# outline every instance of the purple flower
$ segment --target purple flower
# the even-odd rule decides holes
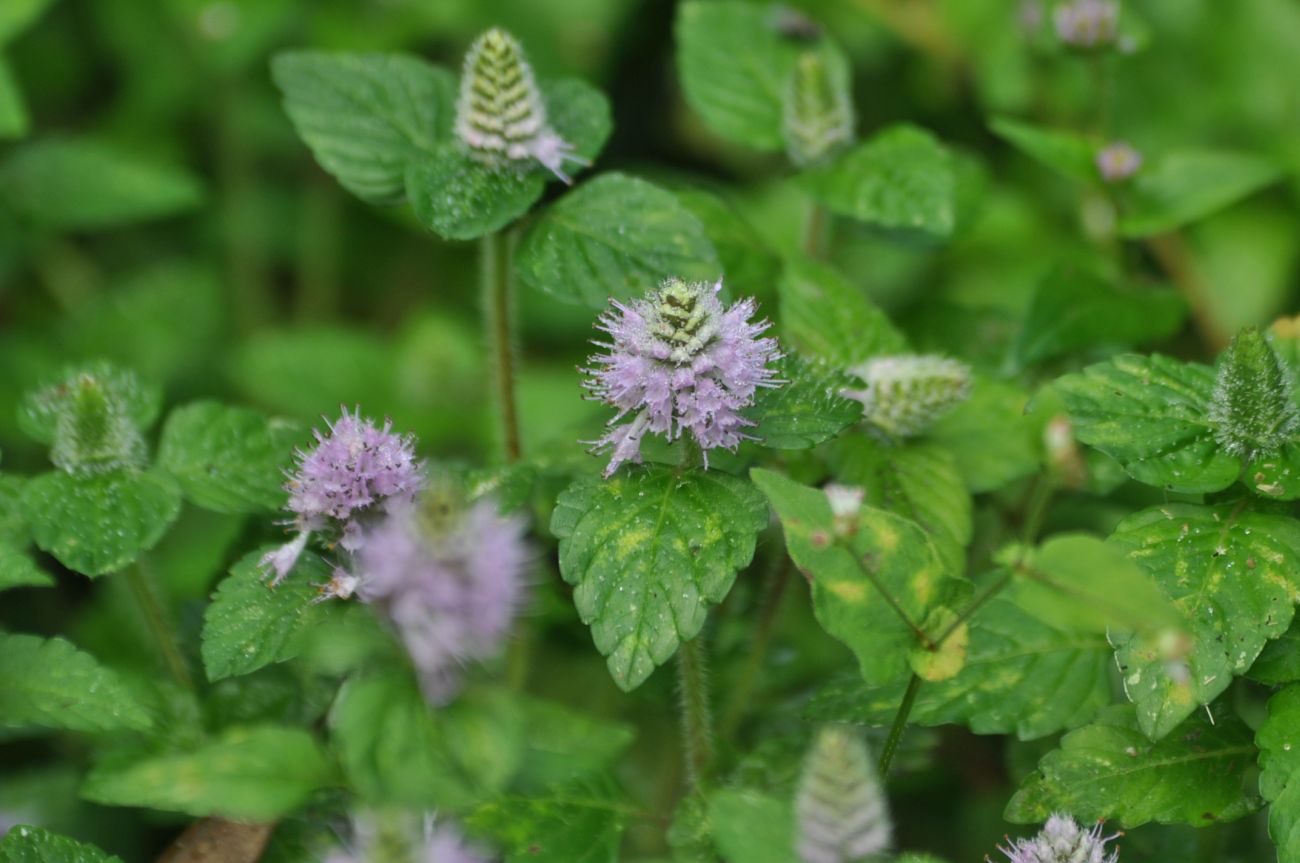
[[[1143,161],[1141,154],[1131,145],[1124,141],[1116,141],[1100,149],[1096,156],[1096,165],[1101,176],[1107,183],[1117,183],[1128,179],[1140,169]]]
[[[1057,35],[1063,43],[1073,47],[1090,49],[1108,45],[1115,40],[1118,30],[1119,4],[1113,0],[1070,0],[1057,6],[1054,13],[1054,22]]]
[[[725,309],[717,295],[723,283],[687,282],[673,278],[641,300],[626,304],[615,301],[600,318],[597,327],[610,335],[611,343],[596,343],[608,352],[591,357],[585,384],[592,397],[619,409],[606,435],[594,443],[597,451],[612,449],[612,458],[604,473],[607,478],[625,461],[641,462],[640,443],[647,430],[674,440],[686,432],[705,452],[718,446],[734,450],[743,439],[753,439],[743,430],[754,423],[739,412],[753,403],[757,387],[778,385],[768,364],[781,356],[775,339],[758,337],[771,325],[767,321],[749,322],[758,307],[753,299],[744,299]]]
[[[467,841],[455,825],[430,815],[415,817],[401,813],[369,813],[353,817],[353,840],[349,847],[335,850],[326,857],[325,863],[373,863],[378,860],[389,860],[395,854],[401,859],[419,863],[488,863],[492,858],[488,852]]]
[[[524,540],[525,526],[522,518],[500,516],[493,501],[482,498],[463,512],[449,514],[437,505],[399,509],[368,530],[351,578],[337,572],[325,593],[344,597],[354,591],[362,601],[380,606],[399,633],[419,673],[427,698],[436,703],[444,702],[458,689],[460,664],[468,660],[492,658],[499,651],[522,604],[530,553]]]
[[[1118,850],[1107,851],[1105,846],[1123,834],[1118,833],[1108,836],[1102,836],[1103,825],[1099,822],[1086,831],[1068,814],[1052,814],[1039,834],[1030,839],[1019,839],[1012,841],[1008,847],[998,848],[1012,863],[1116,863],[1118,859]]]
[[[295,514],[294,524],[298,532],[290,542],[262,557],[262,568],[274,574],[273,585],[283,579],[296,563],[312,533],[326,531],[345,551],[356,552],[364,540],[364,517],[410,503],[422,483],[422,470],[414,455],[414,437],[394,434],[387,419],[382,428],[343,408],[341,418],[330,425],[328,435],[315,430],[316,445],[298,453],[298,463],[285,487],[290,494],[287,508]]]

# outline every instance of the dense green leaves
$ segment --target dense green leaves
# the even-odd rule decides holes
[[[931,541],[915,523],[886,511],[864,506],[843,531],[833,515],[825,492],[799,484],[772,471],[753,469],[752,478],[770,500],[782,523],[790,556],[811,581],[815,614],[825,630],[855,651],[864,681],[872,685],[884,685],[906,676],[912,671],[936,679],[953,676],[960,669],[961,655],[940,669],[931,668],[931,661],[951,627],[951,616],[970,594],[970,582],[948,575]],[[959,627],[952,632],[954,645],[960,642]]]
[[[159,462],[179,483],[187,498],[206,509],[224,513],[271,511],[281,508],[284,502],[283,473],[290,461],[294,445],[301,437],[301,429],[293,422],[270,419],[255,410],[232,407],[206,401],[189,404],[172,412],[163,430],[158,453]]]
[[[69,568],[93,578],[124,568],[160,540],[180,512],[181,493],[174,479],[157,470],[139,473],[124,471],[97,475],[79,476],[57,471],[36,476],[25,485],[22,498],[35,543]]]
[[[1043,821],[1053,812],[1069,812],[1081,820],[1114,819],[1129,829],[1152,821],[1203,826],[1239,817],[1255,809],[1255,802],[1242,790],[1256,754],[1248,728],[1232,714],[1218,715],[1213,723],[1198,714],[1164,739],[1153,743],[1140,731],[1132,706],[1109,707],[1093,723],[1066,734],[1057,750],[1049,752],[1007,805],[1006,818],[1023,823]]]
[[[623,831],[630,811],[616,788],[606,781],[564,785],[542,796],[529,798],[510,796],[495,799],[475,809],[466,821],[472,831],[490,836],[494,843],[504,854],[504,863],[616,863]]]
[[[0,167],[0,198],[24,221],[47,230],[82,231],[101,229],[187,212],[201,202],[201,187],[195,178],[179,168],[162,165],[91,140],[58,138],[32,143],[12,154]]]
[[[84,798],[106,805],[147,807],[199,816],[214,816],[247,821],[271,821],[300,807],[317,791],[333,781],[332,769],[322,749],[307,731],[271,726],[255,726],[230,729],[220,736],[189,751],[149,754],[130,752],[115,753],[93,767],[81,789]]]
[[[991,491],[1034,472],[1040,465],[1038,428],[1024,415],[1028,398],[1025,392],[1014,384],[979,376],[974,381],[970,397],[945,416],[938,419],[926,435],[953,454],[958,469],[972,493]]]
[[[767,510],[761,496],[745,481],[718,472],[680,471],[657,465],[621,472],[609,481],[578,480],[559,496],[550,529],[560,540],[560,569],[565,580],[574,586],[574,601],[581,619],[587,623],[617,685],[632,690],[672,656],[680,643],[699,634],[709,605],[721,601],[729,591],[737,570],[750,562],[757,533],[767,524]]]
[[[732,141],[770,152],[784,148],[783,103],[787,82],[801,48],[797,41],[783,37],[774,25],[771,6],[741,2],[703,2],[696,0],[679,5],[675,26],[678,71],[687,102],[715,132]]]
[[[22,826],[10,830],[0,841],[0,860],[4,863],[122,863],[118,857],[109,855],[94,846],[79,842],[38,827]]]
[[[1168,153],[1137,175],[1120,224],[1120,232],[1127,237],[1144,237],[1168,232],[1210,215],[1275,182],[1282,176],[1278,166],[1259,157],[1223,151],[1182,151]]]
[[[98,664],[94,658],[61,639],[43,639],[35,636],[0,632],[0,728],[46,728],[93,732],[148,728],[152,722],[149,714],[114,672]]]
[[[779,321],[782,338],[809,358],[821,359],[834,366],[847,367],[876,355],[902,352],[906,346],[903,337],[880,309],[873,305],[864,293],[829,266],[801,257],[789,263],[779,283],[780,310]]]
[[[1247,671],[1268,640],[1284,634],[1293,617],[1295,601],[1300,600],[1300,525],[1290,518],[1241,510],[1241,506],[1209,506],[1169,504],[1136,513],[1120,523],[1109,542],[1144,568],[1183,615],[1191,643],[1171,643],[1158,637],[1114,637],[1127,694],[1135,704],[1141,729],[1157,739],[1227,688],[1234,677]]]
[[[1269,805],[1269,834],[1278,848],[1278,860],[1282,863],[1294,863],[1300,859],[1300,781],[1300,744],[1297,733],[1300,728],[1300,687],[1290,686],[1274,695],[1269,701],[1267,719],[1258,730],[1255,741],[1260,750],[1259,763],[1261,773],[1259,785],[1261,794]]]
[[[1126,354],[1058,380],[1056,386],[1073,421],[1076,438],[1115,458],[1134,479],[1174,491],[1207,492],[1225,488],[1236,480],[1241,468],[1238,459],[1220,450],[1208,412],[1215,381],[1215,370],[1205,365],[1180,362],[1158,355],[1148,357]]]
[[[205,613],[202,640],[202,655],[208,678],[213,681],[227,677],[249,673],[272,663],[285,661],[298,655],[314,629],[331,616],[332,607],[319,601],[319,586],[330,580],[331,566],[312,552],[304,552],[288,577],[279,586],[271,587],[259,562],[270,546],[247,554],[232,566],[229,576],[220,583]]]
[[[516,266],[521,280],[558,298],[600,309],[612,298],[624,301],[639,297],[668,278],[715,281],[722,276],[718,259],[700,221],[670,193],[646,181],[618,173],[607,173],[589,181],[548,208],[530,228],[520,244]]]
[[[943,240],[952,233],[956,224],[956,198],[957,178],[952,156],[931,133],[913,126],[899,125],[883,130],[826,166],[809,172],[800,180],[807,190],[833,212],[861,221],[878,228]]]
[[[805,361],[791,354],[778,362],[776,378],[783,382],[777,387],[760,388],[756,394],[754,405],[746,414],[758,424],[749,432],[764,446],[777,449],[804,449],[813,447],[835,437],[846,428],[862,420],[862,403],[840,396],[843,390],[859,383],[849,375],[825,365]]]
[[[312,150],[318,162],[347,189],[365,200],[380,203],[399,201],[404,194],[406,169],[411,163],[434,156],[437,143],[450,137],[455,110],[456,84],[454,75],[417,57],[399,54],[363,54],[296,51],[279,54],[272,63],[273,78],[284,95],[284,106],[298,133]]]

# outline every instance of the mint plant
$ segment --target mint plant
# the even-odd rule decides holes
[[[1001,858],[1013,863],[1300,862],[1300,621],[1300,320],[1295,315],[1295,112],[1276,82],[1295,78],[1300,12],[1274,0],[1170,9],[1142,1],[812,4],[687,0],[672,4],[388,4],[383,10],[298,1],[95,5],[15,0],[0,8],[0,810],[0,863],[160,860],[394,863],[924,863]],[[1198,82],[1185,100],[1169,81]]]

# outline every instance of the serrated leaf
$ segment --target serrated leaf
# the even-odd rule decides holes
[[[1086,137],[1069,131],[1047,128],[1005,117],[996,117],[989,122],[990,131],[1017,149],[1045,166],[1070,179],[1086,183],[1099,182],[1100,178],[1095,160],[1097,149],[1096,145]]]
[[[1016,362],[1021,368],[1097,346],[1131,346],[1172,336],[1180,330],[1187,313],[1187,305],[1178,293],[1168,289],[1120,290],[1099,277],[1085,271],[1059,269],[1046,276],[1035,291],[1019,335],[1011,350]]]
[[[1014,384],[977,375],[968,398],[932,425],[926,436],[952,454],[969,490],[976,494],[995,490],[1013,481],[1034,473],[1040,466],[1040,447],[1038,431],[1025,415],[1028,396],[1020,387]]]
[[[952,235],[956,222],[957,177],[952,154],[928,131],[910,125],[897,125],[882,130],[825,166],[813,169],[800,176],[799,182],[809,193],[834,213],[858,220],[878,228],[940,240]]]
[[[1267,643],[1244,676],[1254,681],[1270,685],[1278,685],[1300,681],[1300,620],[1293,618],[1291,626],[1281,635]]]
[[[593,638],[616,683],[626,691],[639,686],[656,667],[668,661],[681,643],[695,637],[703,626],[708,606],[721,601],[730,589],[737,571],[751,562],[757,533],[767,524],[767,508],[761,495],[746,481],[715,471],[680,472],[660,464],[618,473],[608,481],[580,479],[559,495],[550,528],[559,541],[560,573],[574,588],[574,602],[581,619],[591,627]]]
[[[857,656],[862,677],[868,684],[883,685],[907,676],[915,668],[910,655],[915,648],[935,649],[948,628],[933,612],[943,608],[953,612],[970,596],[970,582],[948,575],[930,539],[914,522],[872,507],[863,506],[848,536],[840,535],[825,492],[799,484],[771,471],[756,468],[750,472],[755,483],[767,496],[782,522],[789,555],[811,581],[815,616],[828,633],[848,645]]]
[[[784,96],[788,78],[802,47],[798,41],[783,38],[774,25],[770,6],[741,2],[687,2],[680,4],[674,26],[678,72],[686,101],[716,133],[732,141],[761,150],[774,151],[783,149]]]
[[[277,510],[283,507],[286,496],[283,486],[284,471],[292,459],[294,443],[302,437],[302,430],[296,423],[269,418],[254,410],[201,401],[174,409],[164,426],[159,446],[158,461],[180,484],[187,498],[203,508],[222,513],[239,513]]]
[[[798,863],[794,845],[795,814],[791,802],[754,789],[720,788],[708,796],[708,812],[713,831],[713,838],[724,859],[754,863]]]
[[[278,54],[271,63],[272,77],[283,94],[285,111],[321,166],[351,192],[374,204],[400,201],[404,194],[407,165],[435,154],[437,144],[450,138],[455,111],[456,81],[453,73],[414,56],[399,54],[368,54],[297,51]]]
[[[81,789],[82,797],[104,805],[145,807],[197,816],[214,816],[244,821],[272,821],[302,806],[318,790],[328,786],[334,780],[333,771],[318,742],[305,730],[268,726],[234,727],[191,751],[157,754],[115,753],[92,767]]]
[[[312,632],[333,616],[336,610],[332,604],[319,602],[319,586],[330,579],[331,565],[312,552],[304,552],[289,576],[279,585],[271,587],[258,561],[275,547],[269,546],[247,553],[231,567],[229,576],[222,580],[204,614],[201,652],[209,681],[249,673],[273,663],[286,661],[299,655]]]
[[[107,854],[93,845],[79,842],[38,827],[23,825],[9,830],[0,840],[0,860],[4,863],[122,863],[120,858]]]
[[[673,276],[689,281],[713,281],[722,276],[720,264],[699,220],[669,192],[644,180],[618,173],[605,173],[582,185],[546,209],[523,236],[515,263],[520,280],[561,300],[598,309],[606,308],[610,298],[625,301],[639,297]]]
[[[58,471],[35,476],[23,488],[23,502],[35,543],[70,569],[93,578],[122,569],[159,541],[179,514],[181,503],[180,487],[167,474],[154,470],[140,473],[122,472],[85,476],[78,476]]]
[[[1228,688],[1234,676],[1246,673],[1268,640],[1284,634],[1294,616],[1294,603],[1300,599],[1300,524],[1288,517],[1245,511],[1230,505],[1169,504],[1135,513],[1119,524],[1109,542],[1149,572],[1158,586],[1184,616],[1190,642],[1172,652],[1156,638],[1112,636],[1128,696],[1135,704],[1142,730],[1157,739]]]
[[[914,441],[896,445],[886,444],[864,435],[850,435],[836,441],[826,454],[837,483],[864,488],[867,503],[916,522],[929,534],[948,572],[956,576],[965,574],[965,551],[972,535],[972,501],[953,456],[942,447],[923,441]]]
[[[30,122],[22,92],[13,74],[11,66],[4,56],[0,53],[0,139],[21,138],[28,133]]]
[[[152,723],[150,716],[116,674],[65,640],[57,638],[43,639],[35,636],[0,632],[0,728],[45,728],[92,732],[147,729]]]
[[[1139,238],[1168,232],[1206,217],[1247,197],[1279,180],[1284,174],[1277,165],[1260,157],[1232,152],[1207,150],[1172,152],[1166,154],[1150,167],[1144,167],[1136,176],[1119,225],[1120,232],[1124,237]]]
[[[790,354],[777,362],[776,379],[783,382],[780,386],[758,388],[753,405],[745,414],[758,424],[749,431],[762,446],[778,449],[808,449],[834,438],[850,426],[861,421],[863,416],[862,404],[839,395],[843,390],[860,384],[851,376],[825,365],[808,362]]]
[[[782,338],[806,357],[820,359],[834,366],[847,367],[877,355],[903,352],[906,347],[903,337],[882,311],[871,303],[866,294],[829,266],[806,258],[790,260],[778,285],[780,301],[780,327]]]
[[[7,541],[0,539],[0,590],[19,587],[42,586],[53,586],[55,582],[52,576],[38,568],[30,556],[20,549],[16,548]]]
[[[19,219],[44,229],[58,231],[86,231],[111,228],[186,212],[198,206],[202,199],[202,188],[196,177],[179,168],[160,164],[88,139],[52,138],[27,144],[10,155],[0,168],[0,194]]]
[[[1153,743],[1141,732],[1131,705],[1109,707],[1091,724],[1064,735],[1059,748],[1047,754],[1009,802],[1004,817],[1019,824],[1044,821],[1052,812],[1068,812],[1084,823],[1102,819],[1114,819],[1128,829],[1150,822],[1204,826],[1238,818],[1256,809],[1256,802],[1242,790],[1256,754],[1249,729],[1232,714],[1218,715],[1213,723],[1197,714],[1165,739]]]
[[[617,863],[622,835],[631,809],[621,798],[620,792],[609,782],[592,782],[561,786],[542,796],[529,798],[512,796],[498,798],[476,808],[466,819],[466,826],[473,832],[489,836],[504,855],[504,863]]]
[[[5,4],[0,9],[0,45],[4,45],[20,34],[35,22],[53,2],[53,0],[6,0]]]
[[[1226,488],[1236,480],[1242,468],[1237,458],[1219,450],[1208,414],[1215,381],[1215,369],[1201,364],[1184,363],[1157,355],[1148,357],[1126,354],[1059,379],[1055,385],[1071,417],[1076,438],[1116,459],[1133,479],[1178,492],[1209,492]]]
[[[1104,634],[1072,631],[1049,625],[1022,609],[1011,590],[989,601],[971,621],[965,667],[952,679],[921,685],[910,720],[920,725],[964,724],[977,734],[1015,734],[1020,740],[1032,740],[1075,727],[1092,719],[1111,699],[1112,650]],[[814,719],[885,725],[891,721],[903,696],[903,685],[868,690],[857,675],[847,675],[822,688],[805,712]]]
[[[1300,727],[1300,686],[1290,686],[1275,694],[1269,699],[1267,718],[1256,733],[1255,742],[1259,749],[1260,793],[1269,805],[1268,817],[1269,835],[1276,846],[1279,863],[1295,863],[1300,860],[1300,780],[1300,740],[1296,732]]]
[[[552,175],[534,161],[489,165],[473,157],[457,140],[440,141],[431,154],[409,164],[405,179],[406,195],[419,222],[444,239],[471,240],[502,229],[524,215],[541,196]],[[547,105],[549,121],[556,133],[573,144],[575,155],[592,161],[602,148],[611,128],[608,104],[601,93],[578,79],[543,82],[540,90]]]

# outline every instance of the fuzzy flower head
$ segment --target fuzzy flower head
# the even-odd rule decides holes
[[[823,51],[806,51],[799,58],[787,82],[784,103],[783,131],[788,155],[796,166],[805,167],[823,160],[853,142],[855,120],[847,72],[843,65],[836,63]]]
[[[352,816],[353,835],[348,847],[337,849],[326,857],[325,863],[489,863],[491,857],[486,851],[468,842],[454,824],[430,815],[414,816],[404,813],[389,813],[373,812]]]
[[[531,555],[524,538],[526,528],[522,518],[499,515],[494,501],[484,497],[466,507],[457,494],[450,486],[434,486],[417,505],[398,510],[369,529],[350,574],[337,573],[332,583],[338,596],[354,593],[364,602],[379,606],[396,628],[418,672],[427,697],[436,704],[447,701],[459,687],[459,669],[466,661],[490,659],[499,653],[526,597],[526,579]]]
[[[1039,834],[1032,838],[1013,840],[1009,846],[999,849],[1011,863],[1117,863],[1118,849],[1108,851],[1106,846],[1122,834],[1118,833],[1103,837],[1103,826],[1100,822],[1085,831],[1070,815],[1052,814]]]
[[[1238,333],[1220,359],[1208,417],[1214,429],[1216,440],[1223,449],[1236,456],[1248,459],[1274,454],[1300,435],[1300,412],[1294,400],[1292,379],[1267,336],[1254,327],[1248,327]]]
[[[566,183],[572,182],[563,169],[565,161],[583,165],[590,163],[574,154],[573,145],[566,141],[549,125],[545,105],[520,43],[504,30],[493,28],[481,35],[469,49],[464,62],[454,130],[457,137],[475,157],[491,165],[536,161]]]
[[[865,857],[887,851],[892,843],[892,823],[878,776],[864,741],[854,730],[843,726],[827,726],[820,730],[806,758],[795,798],[797,835],[796,850],[802,863],[855,863]]]
[[[863,402],[865,421],[874,432],[883,437],[895,440],[914,436],[923,432],[936,420],[954,408],[969,396],[971,385],[971,372],[969,367],[958,361],[931,355],[901,355],[875,358],[848,370],[865,383],[864,388],[843,390],[842,396]]]
[[[758,306],[752,298],[724,307],[718,296],[722,284],[671,279],[643,299],[626,304],[614,301],[597,323],[612,341],[597,344],[607,352],[593,356],[585,385],[592,397],[618,409],[608,433],[594,444],[598,451],[612,448],[612,458],[604,473],[607,478],[625,461],[641,462],[640,443],[647,431],[663,435],[671,441],[686,433],[705,451],[719,447],[734,450],[743,439],[753,438],[744,431],[754,423],[740,413],[752,404],[758,388],[779,385],[769,364],[781,356],[775,339],[759,337],[771,324],[750,321]]]
[[[1143,160],[1141,153],[1130,144],[1124,141],[1117,141],[1107,145],[1099,150],[1096,156],[1096,163],[1099,174],[1108,183],[1118,183],[1129,179],[1141,168]]]
[[[1058,38],[1066,45],[1082,49],[1094,49],[1107,46],[1114,42],[1118,34],[1119,4],[1114,0],[1069,0],[1057,6],[1054,12],[1054,23]]]

